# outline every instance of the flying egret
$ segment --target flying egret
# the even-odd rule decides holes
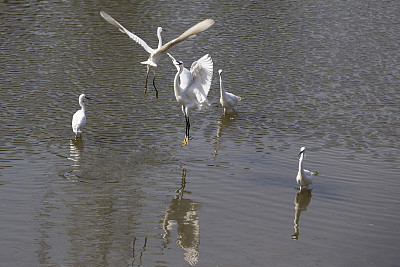
[[[223,86],[222,75],[222,70],[221,68],[218,72],[220,77],[220,102],[222,106],[224,109],[224,113],[228,113],[230,111],[234,112],[235,110],[234,108],[241,99],[241,97],[240,97],[228,92],[226,92]]]
[[[300,157],[299,160],[299,166],[298,173],[296,179],[296,180],[300,187],[300,192],[302,188],[308,188],[312,183],[313,176],[318,174],[318,172],[313,172],[309,170],[303,169],[303,161],[305,157],[305,147],[301,147],[300,151],[298,155]]]
[[[84,99],[92,99],[83,94],[82,93],[79,97],[79,104],[81,107],[82,108],[74,113],[72,120],[72,127],[73,131],[75,134],[75,138],[82,135],[82,129],[84,126],[86,122],[85,107]]]
[[[147,61],[140,62],[147,66],[146,82],[144,92],[146,95],[147,88],[147,84],[150,68],[153,68],[154,73],[153,80],[153,85],[155,89],[156,93],[156,97],[158,100],[158,92],[154,82],[155,78],[155,72],[158,63],[161,58],[162,53],[167,50],[174,45],[182,41],[183,41],[191,36],[201,32],[207,29],[213,25],[215,21],[212,19],[207,19],[200,22],[190,28],[183,33],[178,37],[167,43],[162,45],[161,33],[163,29],[160,27],[158,27],[157,32],[158,40],[159,40],[157,49],[150,48],[143,40],[134,34],[130,32],[126,29],[119,23],[104,11],[101,11],[100,14],[104,19],[110,23],[115,26],[122,32],[128,35],[132,39],[143,47],[150,55]]]
[[[175,76],[174,83],[174,91],[176,99],[181,106],[186,121],[185,138],[182,142],[182,146],[188,145],[190,137],[189,131],[190,131],[189,111],[197,108],[201,108],[208,104],[207,97],[211,84],[213,73],[213,62],[210,56],[207,54],[202,57],[197,61],[193,62],[191,66],[190,71],[184,67],[182,62],[176,60],[168,53],[167,53],[172,60],[178,71]]]

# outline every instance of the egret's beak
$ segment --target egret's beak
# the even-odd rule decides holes
[[[86,99],[92,100],[92,98],[85,96]]]
[[[175,64],[176,60],[168,53],[166,54],[170,57],[174,64]]]
[[[300,157],[301,154],[305,152],[305,150],[303,150],[299,152],[298,156]]]

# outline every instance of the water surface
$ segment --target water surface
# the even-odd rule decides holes
[[[0,51],[1,114],[0,173],[1,263],[5,266],[189,266],[286,266],[295,264],[303,266],[395,266],[399,261],[397,223],[400,219],[399,176],[400,99],[398,91],[400,82],[399,53],[399,5],[397,1],[321,1],[261,1],[220,3],[209,1],[157,2],[157,9],[152,1],[93,2],[83,3],[63,1],[18,2],[6,1],[0,3],[1,24]],[[99,10],[104,10],[155,48],[157,43],[156,28],[160,25],[168,30],[162,34],[167,42],[204,18],[213,18],[217,21],[209,30],[174,47],[170,52],[187,66],[208,52],[214,60],[214,77],[209,96],[210,106],[207,110],[191,113],[191,140],[188,147],[180,147],[184,134],[184,118],[173,94],[173,79],[176,71],[167,55],[160,61],[155,81],[160,93],[157,101],[150,85],[147,95],[143,94],[146,68],[139,63],[148,57],[142,48],[100,17]],[[300,193],[294,188],[300,146],[307,146],[306,168],[318,170],[312,192]],[[224,115],[219,103],[218,69],[224,69],[224,82],[227,90],[242,97],[236,114]],[[87,121],[82,140],[75,140],[70,125],[73,113],[79,108],[78,97],[82,92],[94,99],[87,102]]]

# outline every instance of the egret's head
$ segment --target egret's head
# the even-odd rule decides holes
[[[298,155],[299,156],[303,153],[305,153],[305,147],[301,147],[300,151]]]
[[[79,102],[82,102],[85,98],[90,100],[91,98],[86,96],[85,94],[81,94],[79,97]]]
[[[222,69],[219,69],[218,72],[220,76],[222,73]]]

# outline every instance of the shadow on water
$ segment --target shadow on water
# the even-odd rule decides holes
[[[298,240],[299,236],[299,226],[300,216],[302,212],[307,210],[307,208],[311,201],[312,193],[311,195],[312,190],[308,189],[303,189],[297,193],[294,202],[295,206],[294,227],[295,232],[292,236],[292,239],[297,240]]]
[[[186,176],[187,170],[182,167],[182,175],[181,186],[176,191],[177,195],[171,200],[171,204],[166,208],[164,219],[162,223],[162,227],[165,232],[163,236],[166,245],[167,244],[171,243],[171,237],[176,224],[177,238],[177,245],[185,251],[184,255],[184,259],[192,266],[198,263],[199,256],[200,234],[199,218],[197,212],[199,205],[192,200],[184,197],[184,193],[189,194],[191,193],[185,190],[186,182]]]

